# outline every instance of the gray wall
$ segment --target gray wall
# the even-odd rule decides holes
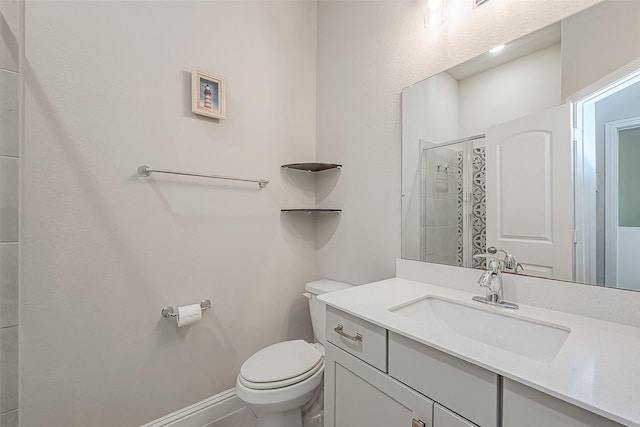
[[[633,0],[609,0],[591,8],[583,13],[569,17],[562,25],[562,43],[563,47],[562,68],[562,98],[564,99],[632,61],[640,56],[640,23],[638,17],[640,13],[640,2]],[[589,46],[588,50],[583,46]]]
[[[4,1],[0,2],[0,427],[13,427],[18,425],[18,318],[19,210],[19,179],[20,151],[19,147],[20,129],[19,110],[20,76],[21,67],[20,60],[23,33],[23,11],[24,5],[22,1]]]
[[[479,8],[462,10],[439,30],[423,30],[420,2],[321,1],[313,2],[27,2],[26,25],[23,251],[21,334],[23,426],[129,426],[148,421],[233,386],[234,377],[243,360],[262,346],[287,338],[311,338],[306,302],[300,295],[304,282],[321,276],[361,283],[392,276],[400,248],[400,91],[404,86],[466,60],[506,40],[513,39],[594,4],[600,0],[553,0],[540,9],[538,1],[492,0]],[[228,78],[228,120],[217,122],[190,114],[189,71],[194,65]],[[162,177],[142,181],[134,175],[138,165],[147,162],[153,166],[217,173],[263,177],[273,182],[265,189]],[[210,296],[215,306],[201,322],[183,330],[158,315],[162,305],[193,303]],[[278,169],[280,164],[314,159],[344,163],[342,172],[313,181]],[[311,218],[279,215],[280,207],[314,205],[342,208],[342,216]]]
[[[306,298],[301,295],[305,282],[316,278],[313,217],[280,214],[280,208],[314,206],[314,184],[305,173],[281,173],[280,164],[315,160],[316,10],[315,2],[103,1],[26,1],[23,262],[21,344],[22,381],[21,422],[24,427],[137,426],[233,387],[240,365],[259,348],[285,339],[312,338]],[[227,120],[217,121],[190,113],[190,71],[193,66],[227,78]],[[271,183],[261,191],[257,185],[158,175],[146,180],[136,177],[136,168],[144,163],[160,168],[269,179]],[[194,304],[210,297],[214,306],[199,323],[178,330],[175,321],[159,317],[162,306]]]

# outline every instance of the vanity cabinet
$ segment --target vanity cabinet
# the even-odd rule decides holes
[[[575,427],[618,427],[622,425],[463,360],[331,307],[327,307],[327,341],[325,360],[325,427]]]
[[[433,402],[427,398],[332,344],[327,344],[325,362],[325,427],[433,427]]]
[[[326,328],[327,344],[325,358],[325,427],[352,427],[356,426],[379,427],[471,427],[478,426],[446,408],[450,408],[473,420],[491,419],[494,423],[497,410],[497,376],[470,364],[423,345],[411,346],[414,342],[369,322],[331,307],[327,307]],[[493,410],[488,410],[481,405],[493,405]],[[488,423],[482,426],[497,425]],[[443,405],[436,404],[432,399]]]
[[[534,427],[544,426],[549,427],[621,427],[622,425],[593,413],[504,377],[503,382],[503,426]]]

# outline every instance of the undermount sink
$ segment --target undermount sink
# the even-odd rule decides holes
[[[430,296],[411,302],[389,309],[391,312],[429,325],[435,320],[458,334],[476,341],[536,360],[546,362],[554,360],[569,334],[571,329],[565,327],[501,313],[499,308],[481,308],[433,296]]]

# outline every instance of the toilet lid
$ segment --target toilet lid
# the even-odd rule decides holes
[[[308,343],[302,340],[295,340],[274,344],[259,351],[249,358],[242,366],[240,372],[241,377],[245,380],[252,383],[273,383],[302,376],[314,368],[318,368],[322,357],[320,352],[314,347]]]
[[[315,366],[310,370],[298,376],[283,380],[272,382],[251,382],[245,379],[240,374],[238,377],[238,381],[247,388],[257,390],[268,390],[281,388],[297,384],[308,379],[309,378],[315,376],[318,372],[323,373],[324,361],[321,359],[316,366]]]

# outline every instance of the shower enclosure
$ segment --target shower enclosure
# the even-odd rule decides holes
[[[474,259],[473,255],[486,253],[486,199],[484,134],[441,144],[435,144],[420,139],[421,195],[421,224],[420,249],[422,261],[469,267],[483,267],[484,259]]]

